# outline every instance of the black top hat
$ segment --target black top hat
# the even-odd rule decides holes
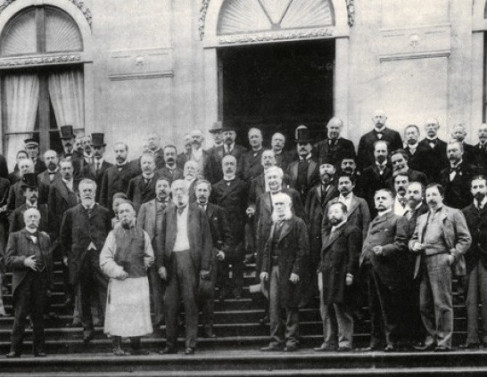
[[[106,145],[104,142],[104,133],[92,133],[91,136],[92,140],[91,145],[94,147],[105,147]]]
[[[29,187],[32,188],[37,188],[38,186],[37,177],[35,173],[25,173],[22,178],[21,184],[21,188]]]
[[[75,136],[73,130],[73,126],[71,125],[66,125],[60,127],[61,136],[59,137],[62,139],[70,139],[75,138]]]
[[[32,145],[39,145],[39,136],[36,134],[33,135],[33,136],[24,140],[24,142],[25,146]]]
[[[296,142],[299,143],[303,144],[306,143],[306,144],[310,142],[311,140],[309,133],[309,129],[305,126],[299,126],[296,130]]]
[[[234,123],[234,122],[228,120],[223,122],[222,123],[222,131],[236,131],[236,127]]]
[[[221,132],[223,129],[223,125],[222,121],[217,121],[213,123],[212,128],[208,131],[211,133]]]

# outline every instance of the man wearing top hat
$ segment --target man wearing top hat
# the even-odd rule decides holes
[[[223,125],[221,121],[217,121],[213,123],[212,127],[209,131],[212,136],[213,140],[213,146],[206,151],[211,154],[213,150],[223,145],[223,131],[222,129]]]
[[[9,221],[9,234],[19,231],[25,227],[24,216],[25,211],[30,208],[34,208],[38,210],[40,214],[39,230],[46,232],[48,231],[48,211],[47,204],[40,204],[38,201],[39,196],[38,181],[35,173],[26,173],[23,177],[20,185],[26,200],[24,204],[17,208],[11,213]]]
[[[291,186],[295,188],[300,193],[302,202],[305,202],[307,193],[311,187],[319,181],[319,166],[316,160],[312,156],[312,146],[310,142],[311,141],[308,128],[302,128],[297,130],[297,146],[298,160],[289,164],[287,173],[290,178]]]
[[[10,187],[7,203],[7,213],[9,213],[25,203],[25,198],[21,187],[22,179],[23,175],[27,173],[33,173],[34,171],[33,161],[29,158],[25,158],[27,159],[22,159],[19,163],[19,173],[20,180],[11,186]]]
[[[84,164],[83,156],[79,157],[79,153],[75,153],[74,147],[75,143],[75,136],[72,125],[65,125],[60,127],[60,137],[63,148],[63,151],[60,153],[59,158],[61,160],[65,158],[70,158],[73,162],[73,169],[75,177],[79,177],[81,171]]]
[[[46,170],[46,166],[44,162],[39,158],[39,144],[38,135],[34,135],[32,138],[28,138],[24,140],[25,149],[30,157],[34,164],[34,173],[38,174]]]
[[[235,143],[236,137],[236,127],[229,122],[225,122],[222,129],[223,135],[223,145],[220,146],[214,149],[210,155],[206,167],[204,175],[213,185],[218,182],[223,178],[222,161],[223,157],[227,155],[233,155],[237,160],[237,175],[241,177],[242,171],[242,160],[244,155],[248,150],[244,147]]]
[[[103,175],[107,169],[114,165],[104,160],[104,156],[105,150],[106,145],[104,141],[104,133],[93,133],[91,137],[91,147],[93,151],[93,161],[90,163],[85,165],[83,171],[83,175],[85,178],[89,178],[93,180],[97,183],[96,202],[99,202],[101,188]]]

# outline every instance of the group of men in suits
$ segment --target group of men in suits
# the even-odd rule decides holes
[[[64,283],[69,305],[74,303],[84,329],[83,338],[87,343],[94,337],[92,311],[98,308],[99,320],[103,319],[107,281],[97,260],[117,213],[112,207],[113,196],[126,197],[137,212],[137,224],[147,232],[155,252],[155,263],[148,271],[156,326],[166,323],[167,343],[163,353],[175,353],[180,299],[185,305],[186,334],[185,353],[192,354],[195,350],[199,308],[203,313],[203,336],[213,337],[213,303],[216,285],[223,301],[231,294],[238,299],[242,296],[244,262],[255,259],[256,276],[269,286],[269,295],[264,322],[270,320],[273,340],[265,350],[285,349],[290,352],[297,348],[298,308],[311,302],[310,298],[319,290],[325,342],[316,351],[336,349],[346,351],[352,349],[354,307],[350,301],[368,299],[372,322],[371,350],[385,345],[385,351],[392,351],[412,340],[404,323],[414,324],[414,334],[425,334],[424,349],[450,350],[452,328],[451,271],[465,275],[469,329],[465,347],[474,347],[487,341],[485,337],[479,340],[475,309],[486,295],[483,286],[485,279],[483,227],[486,181],[484,177],[487,140],[487,124],[479,128],[479,144],[474,147],[465,143],[465,127],[456,125],[448,143],[437,138],[439,123],[433,118],[425,122],[426,138],[420,141],[418,125],[407,125],[404,135],[404,146],[400,134],[386,126],[387,116],[383,111],[376,111],[372,118],[374,129],[361,137],[356,154],[353,142],[342,137],[343,122],[335,117],[328,122],[326,139],[313,144],[307,126],[301,125],[295,131],[295,149],[286,153],[284,135],[276,132],[271,139],[271,148],[265,150],[262,130],[254,127],[248,131],[250,150],[236,143],[236,127],[217,121],[211,130],[216,145],[203,151],[204,135],[198,129],[188,134],[186,150],[179,155],[174,145],[162,146],[158,134],[148,136],[145,152],[138,158],[129,162],[127,144],[120,142],[114,145],[115,164],[104,161],[104,134],[97,133],[78,141],[71,126],[61,126],[62,154],[46,150],[43,163],[34,139],[26,140],[27,158],[19,159],[13,184],[6,186],[2,210],[10,216],[10,232],[3,231],[12,235],[27,230],[26,213],[37,211],[30,223],[35,232],[49,235],[51,257],[64,260]],[[35,271],[33,262],[21,265],[15,255],[20,252],[15,244],[6,248],[12,256],[5,265],[28,272]],[[284,339],[281,307],[286,308],[288,337]],[[18,330],[24,327],[23,308],[19,311]],[[430,307],[433,301],[442,303],[440,313]],[[282,276],[292,275],[291,285],[282,283]],[[206,283],[210,286],[209,292],[195,292]],[[12,347],[13,357],[19,354],[18,346]],[[304,248],[297,251],[290,248],[299,244]],[[282,258],[292,259],[294,264],[284,263]],[[470,249],[471,235],[476,242]],[[278,302],[277,297],[290,298]]]

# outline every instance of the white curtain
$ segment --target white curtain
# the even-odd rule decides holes
[[[55,115],[58,127],[65,125],[72,125],[74,129],[79,128],[84,128],[84,89],[83,72],[76,70],[50,74],[48,79],[49,85],[49,92]]]
[[[24,149],[24,145],[23,140],[31,135],[30,134],[34,129],[39,100],[39,79],[37,75],[26,74],[12,75],[5,76],[5,90],[7,133],[29,133],[23,134],[10,135],[8,139],[7,152],[7,159],[10,163],[10,167],[12,170],[16,154],[19,150]]]

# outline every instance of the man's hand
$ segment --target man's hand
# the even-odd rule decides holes
[[[318,279],[317,283],[318,283],[319,292],[323,292],[323,274],[322,272],[318,272],[317,279]]]
[[[382,246],[379,245],[374,247],[373,246],[372,251],[377,255],[381,255],[383,254],[383,250]]]
[[[249,207],[246,209],[246,213],[248,217],[250,217],[254,216],[255,212],[255,208],[253,207]]]
[[[66,266],[68,266],[68,259],[65,255],[63,258],[63,264]]]
[[[221,250],[220,249],[217,253],[216,257],[218,261],[223,261],[225,258],[225,253]]]
[[[201,270],[200,273],[200,277],[204,280],[209,280],[210,276],[210,271],[206,270]]]
[[[293,273],[291,273],[289,280],[291,283],[295,284],[299,282],[299,276],[297,274]]]
[[[121,280],[126,280],[124,279],[128,278],[129,274],[125,271],[122,271],[116,278],[116,279]]]
[[[451,254],[450,253],[447,257],[447,262],[449,266],[453,265],[455,261],[455,257]]]
[[[412,251],[415,252],[419,252],[423,250],[423,245],[421,243],[417,242],[415,242],[412,247]]]
[[[158,271],[158,273],[160,277],[162,280],[166,280],[167,278],[167,272],[165,267],[160,267]]]
[[[28,268],[32,269],[33,271],[37,271],[37,267],[36,262],[35,255],[32,255],[28,257],[24,260],[24,265]]]
[[[260,280],[263,281],[267,281],[269,277],[268,273],[266,272],[261,272],[260,276]]]
[[[346,279],[346,285],[349,286],[353,284],[353,282],[354,278],[352,274],[348,273],[347,272]]]
[[[153,262],[153,260],[148,259],[150,258],[145,258],[147,259],[144,259],[144,266],[146,270],[152,266]]]

